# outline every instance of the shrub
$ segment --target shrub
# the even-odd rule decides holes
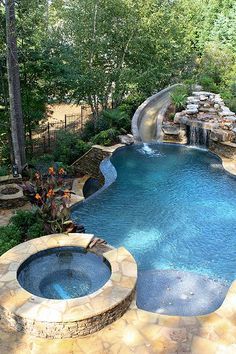
[[[54,161],[59,161],[67,165],[71,165],[74,161],[80,157],[90,149],[91,145],[87,143],[82,140],[81,139],[79,134],[66,131],[58,131],[57,136],[56,143],[53,154]]]
[[[107,109],[101,112],[95,122],[93,118],[86,122],[84,129],[81,136],[84,140],[89,141],[93,141],[95,137],[101,132],[106,131],[111,129],[115,129],[120,132],[126,133],[131,131],[131,120],[133,112],[132,106],[127,103],[125,103],[114,109]]]
[[[202,86],[204,90],[216,93],[220,92],[219,91],[219,89],[217,85],[214,81],[213,78],[210,77],[206,75],[205,75],[201,77],[200,77],[199,81]]]
[[[0,166],[0,176],[5,176],[9,174],[9,170],[7,166]]]
[[[27,177],[31,178],[35,171],[40,171],[42,174],[47,173],[49,167],[53,165],[54,165],[54,158],[52,154],[45,154],[41,156],[30,160],[29,163],[29,172]]]
[[[96,134],[95,123],[93,118],[89,118],[91,119],[87,120],[84,126],[83,130],[81,134],[81,138],[85,141],[90,141],[95,134]]]
[[[20,241],[24,241],[25,239],[30,238],[38,237],[44,235],[45,235],[44,228],[42,221],[39,216],[36,210],[30,211],[19,210],[16,213],[10,220],[10,225],[16,227],[20,234]]]
[[[1,255],[6,252],[11,248],[15,246],[21,242],[21,234],[19,229],[14,225],[7,225],[9,226],[4,226],[0,227],[0,255]]]
[[[43,221],[38,220],[38,221],[39,222],[35,223],[28,228],[26,236],[27,236],[27,239],[31,239],[39,237],[45,235],[46,233],[44,229]]]
[[[107,146],[111,145],[117,142],[117,137],[119,133],[120,132],[113,128],[110,128],[110,129],[103,131],[102,131],[96,135],[93,139],[93,143],[96,144]]]
[[[130,131],[131,125],[131,119],[129,115],[126,111],[125,109],[127,108],[126,106],[122,106],[115,109],[105,110],[102,113],[99,119],[98,120],[98,124],[100,124],[100,131],[107,130],[112,128],[126,132]]]
[[[186,104],[188,94],[188,90],[186,86],[179,86],[181,87],[177,87],[171,95],[171,99],[176,109],[176,111],[180,111],[183,110]]]
[[[227,103],[231,111],[235,112],[236,114],[236,97],[234,97],[228,100],[227,100],[226,104]]]

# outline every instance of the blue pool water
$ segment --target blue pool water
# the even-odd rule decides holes
[[[104,262],[103,258],[91,253],[87,252],[81,248],[77,247],[58,247],[39,252],[32,256],[21,265],[19,269],[17,278],[21,286],[32,294],[49,299],[67,299],[85,296],[101,288],[110,277],[110,268],[108,264]]]
[[[115,247],[124,246],[132,253],[138,263],[139,271],[172,269],[176,270],[193,272],[230,284],[236,277],[236,179],[225,172],[219,159],[211,153],[198,149],[168,144],[144,145],[128,147],[118,150],[110,160],[117,170],[118,178],[108,189],[75,207],[72,214],[74,219],[85,226],[87,232],[96,234]]]

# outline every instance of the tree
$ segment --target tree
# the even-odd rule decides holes
[[[7,65],[8,79],[9,91],[10,107],[11,129],[12,142],[14,155],[14,162],[17,166],[20,174],[26,162],[25,147],[24,125],[22,112],[21,99],[20,84],[19,69],[17,47],[16,35],[15,16],[15,0],[6,0],[5,4],[6,14],[6,26],[7,48]]]

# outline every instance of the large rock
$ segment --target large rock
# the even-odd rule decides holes
[[[197,104],[188,104],[187,106],[186,113],[191,115],[193,114],[197,114],[199,109],[199,105]]]
[[[210,135],[210,139],[216,142],[223,142],[230,141],[232,137],[233,133],[229,131],[225,131],[221,129],[215,129],[211,131]]]
[[[135,142],[134,141],[133,135],[129,134],[125,135],[120,135],[118,136],[120,143],[127,145],[131,145]]]
[[[164,134],[169,135],[179,135],[180,133],[180,126],[176,124],[172,125],[166,124],[162,126],[162,130]]]
[[[219,116],[224,117],[228,116],[232,116],[235,117],[235,113],[231,111],[230,110],[229,108],[225,107],[223,107],[223,109],[220,113],[219,111]]]
[[[199,98],[192,96],[191,96],[187,98],[187,103],[192,104],[199,104],[200,101]]]

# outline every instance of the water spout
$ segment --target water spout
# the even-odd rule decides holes
[[[146,155],[152,156],[156,153],[155,152],[147,143],[143,143],[143,148],[142,146],[141,152]]]

